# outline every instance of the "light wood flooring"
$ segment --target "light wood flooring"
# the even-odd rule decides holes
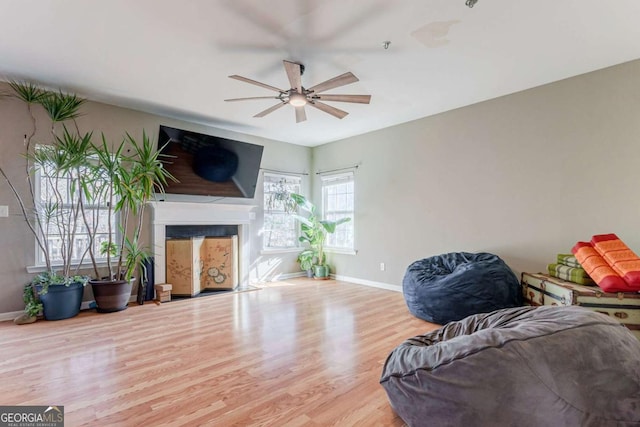
[[[403,426],[403,422],[390,408],[385,392],[378,382],[383,364],[390,351],[407,338],[433,330],[437,326],[415,318],[409,314],[401,293],[341,282],[297,279],[269,284],[259,290],[156,304],[135,305],[120,313],[100,314],[89,311],[64,321],[39,321],[30,325],[17,326],[10,322],[0,322],[0,405],[64,405],[67,426],[331,426]]]

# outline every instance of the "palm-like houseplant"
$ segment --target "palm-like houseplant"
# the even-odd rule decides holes
[[[98,311],[105,312],[119,311],[125,309],[131,294],[132,280],[137,270],[141,269],[150,255],[139,243],[144,219],[144,210],[147,202],[157,193],[163,192],[168,179],[175,179],[163,167],[160,153],[143,130],[142,140],[138,141],[127,133],[125,140],[112,149],[103,136],[101,145],[93,145],[96,159],[95,174],[104,185],[101,189],[101,194],[109,199],[107,206],[109,218],[117,212],[120,216],[120,237],[114,240],[110,223],[107,241],[101,241],[101,253],[107,257],[107,276],[100,279],[95,252],[89,251],[96,279],[91,280]],[[133,151],[133,155],[123,155],[127,147]]]
[[[299,241],[309,245],[298,256],[298,262],[300,263],[301,269],[306,270],[313,268],[315,277],[320,278],[327,278],[329,275],[329,269],[326,263],[326,256],[324,250],[324,244],[327,234],[335,233],[336,227],[351,220],[352,219],[347,217],[334,221],[320,219],[315,205],[305,197],[295,193],[290,196],[297,206],[306,213],[306,217],[298,214],[293,216],[300,222],[301,234]]]
[[[37,276],[25,287],[25,292],[39,293],[33,300],[42,300],[45,319],[56,320],[75,316],[79,311],[87,278],[80,275],[78,268],[74,266],[81,238],[78,232],[81,226],[87,187],[83,182],[87,152],[91,145],[91,133],[81,134],[75,121],[79,114],[79,110],[84,100],[72,94],[43,90],[32,83],[9,82],[13,97],[25,102],[32,127],[24,137],[25,174],[28,190],[24,195],[0,166],[0,173],[8,184],[17,201],[28,228],[35,237],[36,243],[42,253],[45,271]],[[34,140],[38,127],[34,109],[38,105],[45,110],[50,121],[50,141],[36,147]],[[35,173],[40,173],[40,188],[37,194],[34,182]],[[57,236],[53,242],[46,239],[50,233]],[[33,306],[27,314],[33,314]],[[57,255],[54,264],[54,249]]]
[[[126,308],[131,291],[131,280],[137,268],[148,255],[139,244],[146,202],[157,192],[162,192],[167,179],[174,179],[163,167],[157,150],[143,130],[142,141],[137,141],[129,134],[117,147],[111,148],[103,135],[101,144],[93,144],[91,132],[81,134],[76,122],[83,100],[75,95],[43,90],[31,83],[11,82],[12,95],[26,103],[33,127],[25,136],[25,146],[27,194],[23,196],[0,165],[0,173],[8,183],[19,205],[27,225],[42,253],[46,271],[36,276],[26,291],[38,291],[35,300],[42,299],[45,319],[57,319],[75,316],[79,311],[82,299],[83,288],[89,278],[80,274],[80,266],[84,260],[91,259],[94,280],[104,277],[97,261],[102,247],[107,258],[107,271],[105,284],[110,285],[125,282],[125,291],[119,291],[117,286],[106,286],[93,293],[102,311],[116,311]],[[37,120],[32,108],[38,105],[42,106],[50,119],[52,141],[45,145],[34,146],[33,139],[37,132]],[[121,232],[117,241],[114,237],[112,219],[117,213],[121,216]],[[65,295],[54,302],[48,303],[64,288],[75,290],[73,296]],[[72,309],[60,314],[59,306],[71,302]],[[36,189],[34,176],[40,174],[40,188]],[[114,303],[99,303],[105,295]],[[28,314],[33,314],[34,304],[29,303]],[[132,150],[133,155],[125,155],[125,148]],[[48,237],[56,234],[56,241],[52,243]],[[54,248],[57,254],[55,263],[53,255]],[[106,212],[99,206],[106,206]]]

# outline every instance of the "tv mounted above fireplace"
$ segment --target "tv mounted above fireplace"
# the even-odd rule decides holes
[[[165,187],[165,193],[221,197],[253,198],[259,173],[264,146],[164,126],[160,126],[158,142],[162,154],[167,156],[162,158],[165,169],[176,178],[178,182],[169,181]]]

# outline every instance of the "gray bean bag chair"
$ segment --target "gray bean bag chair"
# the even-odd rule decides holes
[[[459,252],[444,254],[416,261],[408,267],[403,280],[403,293],[409,310],[414,316],[433,323],[442,324],[463,319],[468,316],[522,305],[522,293],[519,280],[503,260],[496,255],[488,253],[476,253]]]
[[[380,381],[396,413],[410,426],[536,426],[566,426],[599,427],[640,425],[640,343],[623,325],[604,315],[576,306],[562,307],[545,306],[512,308],[469,317],[459,322],[453,322],[429,334],[408,339],[392,352],[385,363]]]

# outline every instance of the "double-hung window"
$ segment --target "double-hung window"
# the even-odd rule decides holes
[[[354,240],[354,173],[350,171],[342,173],[321,176],[322,194],[322,209],[324,219],[329,220],[336,221],[342,218],[348,217],[352,220],[342,224],[337,227],[335,233],[328,234],[324,245],[329,249],[352,251],[355,249]]]
[[[295,205],[289,197],[290,193],[295,193],[299,194],[301,190],[301,176],[286,175],[264,172],[264,205],[263,250],[283,250],[297,248],[299,245],[299,226],[293,214],[295,210]]]
[[[94,180],[87,190],[92,193],[88,201],[85,197],[83,207],[87,224],[82,217],[82,213],[78,211],[78,202],[81,190],[77,188],[78,184],[70,175],[57,175],[52,167],[45,164],[37,169],[35,176],[36,200],[42,221],[43,240],[48,247],[52,265],[61,264],[66,251],[71,251],[71,263],[78,264],[89,260],[88,249],[90,242],[90,235],[87,228],[96,229],[93,248],[97,261],[102,261],[106,257],[100,254],[101,243],[108,240],[110,228],[115,241],[117,227],[115,215],[109,216],[108,211],[108,198],[104,193],[104,181]],[[76,230],[68,230],[65,226],[71,222],[62,219],[68,215],[78,215]],[[37,266],[45,266],[44,252],[37,246],[36,262]],[[68,249],[64,242],[69,242],[71,233],[75,233],[74,247]],[[103,197],[97,196],[100,191]]]

